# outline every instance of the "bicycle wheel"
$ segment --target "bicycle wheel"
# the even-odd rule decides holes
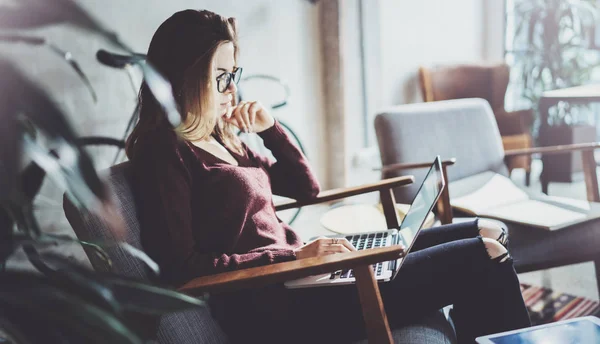
[[[272,160],[276,160],[270,150],[266,148],[261,137],[254,134],[247,134],[240,131],[238,135],[243,142],[251,149],[258,154],[266,157]],[[296,219],[301,212],[301,208],[297,208],[295,209],[290,209],[277,212],[278,217],[283,221],[291,225]],[[279,123],[284,129],[293,142],[300,150],[306,156],[304,148],[298,137],[289,126],[279,120]],[[273,202],[276,204],[289,199],[278,195],[273,195]]]
[[[256,74],[243,77],[238,84],[237,100],[255,100],[260,99],[262,104],[267,108],[276,109],[286,106],[290,96],[290,92],[289,88],[285,82],[278,78],[270,75]]]
[[[104,170],[118,163],[125,161],[126,157],[124,152],[125,144],[124,140],[107,137],[97,136],[91,136],[87,137],[82,137],[77,140],[78,145],[82,146],[93,159],[96,170]]]

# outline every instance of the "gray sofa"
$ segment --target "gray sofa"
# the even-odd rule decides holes
[[[217,323],[211,315],[210,309],[202,307],[190,311],[174,313],[162,317],[158,328],[157,339],[159,343],[228,343],[227,338]],[[107,181],[117,198],[117,202],[126,223],[126,242],[141,250],[140,234],[140,227],[137,216],[134,198],[128,182],[130,176],[129,163],[125,162],[110,169]],[[455,334],[451,324],[446,318],[441,310],[417,323],[393,330],[393,336],[395,343],[422,343],[441,344],[456,343]],[[64,207],[66,216],[79,239],[87,241],[102,241],[115,239],[102,220],[95,216],[81,213],[65,198]],[[132,257],[121,248],[113,248],[106,250],[113,263],[112,271],[125,276],[143,279],[148,278],[145,266],[142,262]],[[100,271],[108,269],[106,264],[91,251],[86,251],[93,267]]]

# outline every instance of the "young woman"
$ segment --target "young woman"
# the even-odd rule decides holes
[[[235,103],[236,84],[243,70],[237,63],[238,47],[235,20],[207,11],[186,10],[175,14],[163,23],[156,32],[149,47],[148,60],[170,81],[183,117],[182,124],[173,130],[147,88],[143,86],[140,94],[141,106],[140,120],[128,141],[127,153],[133,163],[135,176],[134,191],[138,201],[144,249],[160,264],[164,280],[176,286],[196,277],[238,269],[354,250],[351,244],[344,240],[338,242],[323,238],[304,245],[294,230],[277,218],[272,201],[273,194],[299,199],[308,199],[318,194],[320,188],[304,156],[291,142],[277,122],[258,101]],[[460,342],[471,344],[476,336],[529,326],[530,322],[520,291],[518,280],[506,248],[506,236],[503,228],[480,219],[465,223],[423,230],[394,282],[379,284],[391,327],[403,326],[447,305],[454,304],[452,316]],[[212,311],[233,342],[275,342],[280,343],[349,342],[365,336],[359,300],[354,286],[288,290],[280,285],[211,296]],[[235,128],[260,135],[277,160],[273,162],[259,156],[238,140],[234,132]]]

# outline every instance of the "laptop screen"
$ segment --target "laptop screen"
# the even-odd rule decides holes
[[[437,156],[425,177],[423,182],[414,199],[400,227],[400,231],[409,251],[412,246],[415,238],[437,201],[445,185],[445,181],[442,174],[440,157]]]

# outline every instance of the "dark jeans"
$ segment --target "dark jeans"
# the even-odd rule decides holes
[[[475,221],[443,226],[422,230],[396,278],[392,281],[379,284],[390,327],[395,328],[418,321],[425,316],[448,305],[453,305],[452,318],[454,322],[459,343],[472,343],[477,336],[530,326],[530,320],[520,291],[519,282],[511,258],[501,263],[490,260]],[[348,343],[366,337],[358,293],[354,285],[288,290],[279,285],[223,296],[229,306],[223,306],[226,314],[217,317],[234,342],[325,343]]]

